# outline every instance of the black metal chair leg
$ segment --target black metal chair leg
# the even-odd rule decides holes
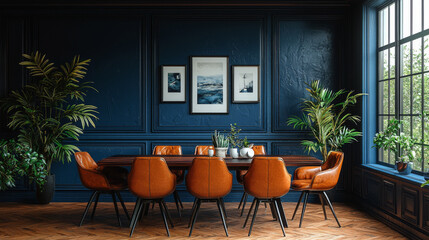
[[[248,237],[249,235],[250,237],[251,233],[253,226],[257,213],[259,206],[260,201],[258,198],[256,201],[255,210],[253,215],[251,224],[249,230]]]
[[[281,214],[278,204],[277,200],[273,199],[272,202],[272,206],[273,204],[275,208],[275,212],[280,225],[283,233],[284,238],[286,235],[285,236],[284,224],[282,220]]]
[[[243,214],[247,200],[248,196],[248,193],[245,192],[245,195],[242,208],[240,216],[240,218]]]
[[[147,210],[149,205],[150,205],[151,202],[142,202],[141,206],[142,210],[141,209],[140,213],[137,218],[138,218],[139,221],[141,221],[143,216]]]
[[[339,220],[338,220],[332,205],[326,193],[326,192],[323,191],[323,195],[325,198],[325,199],[329,206],[334,216],[339,227],[340,229],[341,227],[341,226],[339,222]]]
[[[132,235],[135,229],[136,225],[138,221],[137,221],[139,217],[140,216],[141,216],[145,204],[143,200],[141,200],[138,205],[138,209],[135,213],[135,216],[133,216],[133,219],[135,219],[130,226],[131,228],[129,237],[132,237]]]
[[[270,201],[270,208],[273,220],[277,220],[276,217],[275,209],[274,202],[272,201]]]
[[[125,212],[126,215],[128,220],[130,220],[130,217],[126,207],[119,191],[116,191],[116,195],[117,195],[119,199],[124,212]]]
[[[267,208],[267,203],[265,201],[264,204],[265,208]]]
[[[317,194],[319,195],[319,197],[322,207],[325,219],[326,220],[327,220],[327,216],[325,208],[325,204],[322,196],[322,193]]]
[[[227,219],[226,209],[225,206],[223,198],[220,198],[221,207],[222,207],[225,219]]]
[[[247,216],[242,228],[245,228],[247,224],[249,217],[253,208],[255,204],[257,199],[255,197],[252,203]]]
[[[94,217],[95,213],[99,199],[100,193],[99,191],[95,191],[97,192],[96,194],[96,198],[94,204],[93,210],[91,216],[91,221]]]
[[[79,226],[82,226],[83,223],[87,213],[93,201],[95,196],[98,191],[94,191],[91,196],[84,211],[84,213],[80,222]]]
[[[279,198],[275,199],[275,200],[277,203],[278,209],[279,207],[280,217],[282,218],[283,226],[287,228],[288,228],[288,222],[286,217],[284,211],[281,199]]]
[[[131,221],[130,222],[130,228],[132,227],[135,221],[137,221],[138,214],[137,216],[137,214],[141,206],[141,203],[142,199],[138,198],[135,205],[133,212]]]
[[[216,201],[218,208],[220,214],[224,229],[225,233],[227,237],[229,236],[226,223],[225,219],[224,208],[223,209],[221,199],[217,199]]]
[[[192,221],[194,217],[196,212],[196,208],[198,200],[199,199],[195,198],[194,203],[194,205],[192,209],[192,213],[188,223],[188,227],[189,229],[192,223]]]
[[[242,204],[246,193],[244,191],[243,194],[241,198],[240,202],[238,206],[238,208],[239,210]]]
[[[150,202],[149,202],[145,205],[144,214],[142,215],[147,216],[148,215],[150,204]],[[152,201],[152,204],[155,204],[155,201]]]
[[[299,207],[301,201],[304,194],[304,191],[302,191],[298,201],[292,217],[291,220],[294,220],[294,218]]]
[[[199,209],[200,209],[201,201],[202,200],[198,199],[196,204],[195,213],[193,217],[191,226],[189,234],[189,237],[191,237],[192,232],[196,221]]]
[[[304,203],[303,204],[302,212],[300,220],[299,228],[301,228],[302,222],[304,215],[308,199],[309,193],[307,190],[305,193]]]
[[[170,237],[170,234],[167,221],[166,216],[164,210],[163,203],[162,205],[161,201],[158,202],[161,213],[164,223],[165,227],[168,237]]]
[[[164,200],[161,200],[161,202],[164,208],[168,221],[170,222],[171,228],[174,228],[174,225],[172,219],[170,215],[166,204]]]
[[[182,210],[184,209],[183,204],[181,200],[180,195],[177,193],[178,200]]]
[[[176,191],[175,190],[173,194],[175,202],[177,211],[179,216],[180,219],[181,217],[181,212],[180,208],[179,203],[178,195]]]
[[[122,226],[119,213],[117,204],[115,194],[114,192],[111,192],[112,198],[114,204],[115,210],[117,216],[118,222],[120,227],[122,227]]]

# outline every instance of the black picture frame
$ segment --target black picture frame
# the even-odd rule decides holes
[[[261,90],[260,69],[260,65],[233,65],[232,68],[232,103],[259,103],[260,101]],[[249,85],[246,85],[245,79],[246,72],[252,75],[252,94],[247,96],[245,95],[249,94],[247,90],[243,93],[241,92],[245,89],[249,89]],[[243,84],[239,83],[240,79],[244,81]],[[243,74],[244,72],[244,76],[240,76]],[[254,79],[256,77],[256,81]],[[256,82],[256,86],[254,83]],[[245,87],[248,86],[248,88]]]
[[[186,65],[161,65],[160,72],[160,77],[161,75],[160,81],[161,85],[160,89],[161,103],[186,103],[186,95],[187,91],[186,90],[187,86],[186,81]],[[180,83],[179,92],[170,91],[170,85],[168,85],[169,78],[168,73],[176,74],[176,76],[180,76]]]

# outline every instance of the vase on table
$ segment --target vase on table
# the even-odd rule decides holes
[[[235,159],[236,158],[240,157],[239,156],[238,148],[231,148],[230,151],[230,156]]]
[[[215,156],[218,157],[226,157],[226,155],[228,148],[215,148]]]

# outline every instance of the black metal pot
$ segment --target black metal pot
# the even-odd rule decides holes
[[[37,184],[36,195],[37,199],[40,204],[46,204],[50,203],[53,197],[55,190],[55,175],[48,175],[46,179],[46,180],[45,184],[40,186],[38,185]]]

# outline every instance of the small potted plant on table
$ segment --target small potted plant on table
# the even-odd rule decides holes
[[[230,132],[228,136],[229,141],[232,147],[231,149],[230,147],[230,154],[232,158],[238,158],[239,156],[238,148],[240,148],[242,144],[243,140],[239,138],[239,134],[241,130],[241,128],[240,130],[235,122],[234,124],[230,124]]]
[[[240,154],[242,157],[251,158],[254,156],[254,152],[252,148],[254,144],[249,143],[247,139],[247,137],[245,137],[243,141],[242,147],[240,151]]]
[[[228,149],[229,145],[229,140],[228,136],[221,134],[215,130],[214,134],[212,135],[212,139],[213,145],[215,149],[215,155],[218,157],[226,157],[226,153]]]
[[[386,130],[380,132],[375,135],[374,139],[374,143],[377,148],[381,148],[392,151],[399,156],[395,164],[395,167],[400,174],[406,175],[411,173],[413,162],[416,158],[416,154],[414,150],[414,147],[418,140],[406,135],[402,132],[400,132],[401,121],[396,119],[391,119],[388,123]]]

